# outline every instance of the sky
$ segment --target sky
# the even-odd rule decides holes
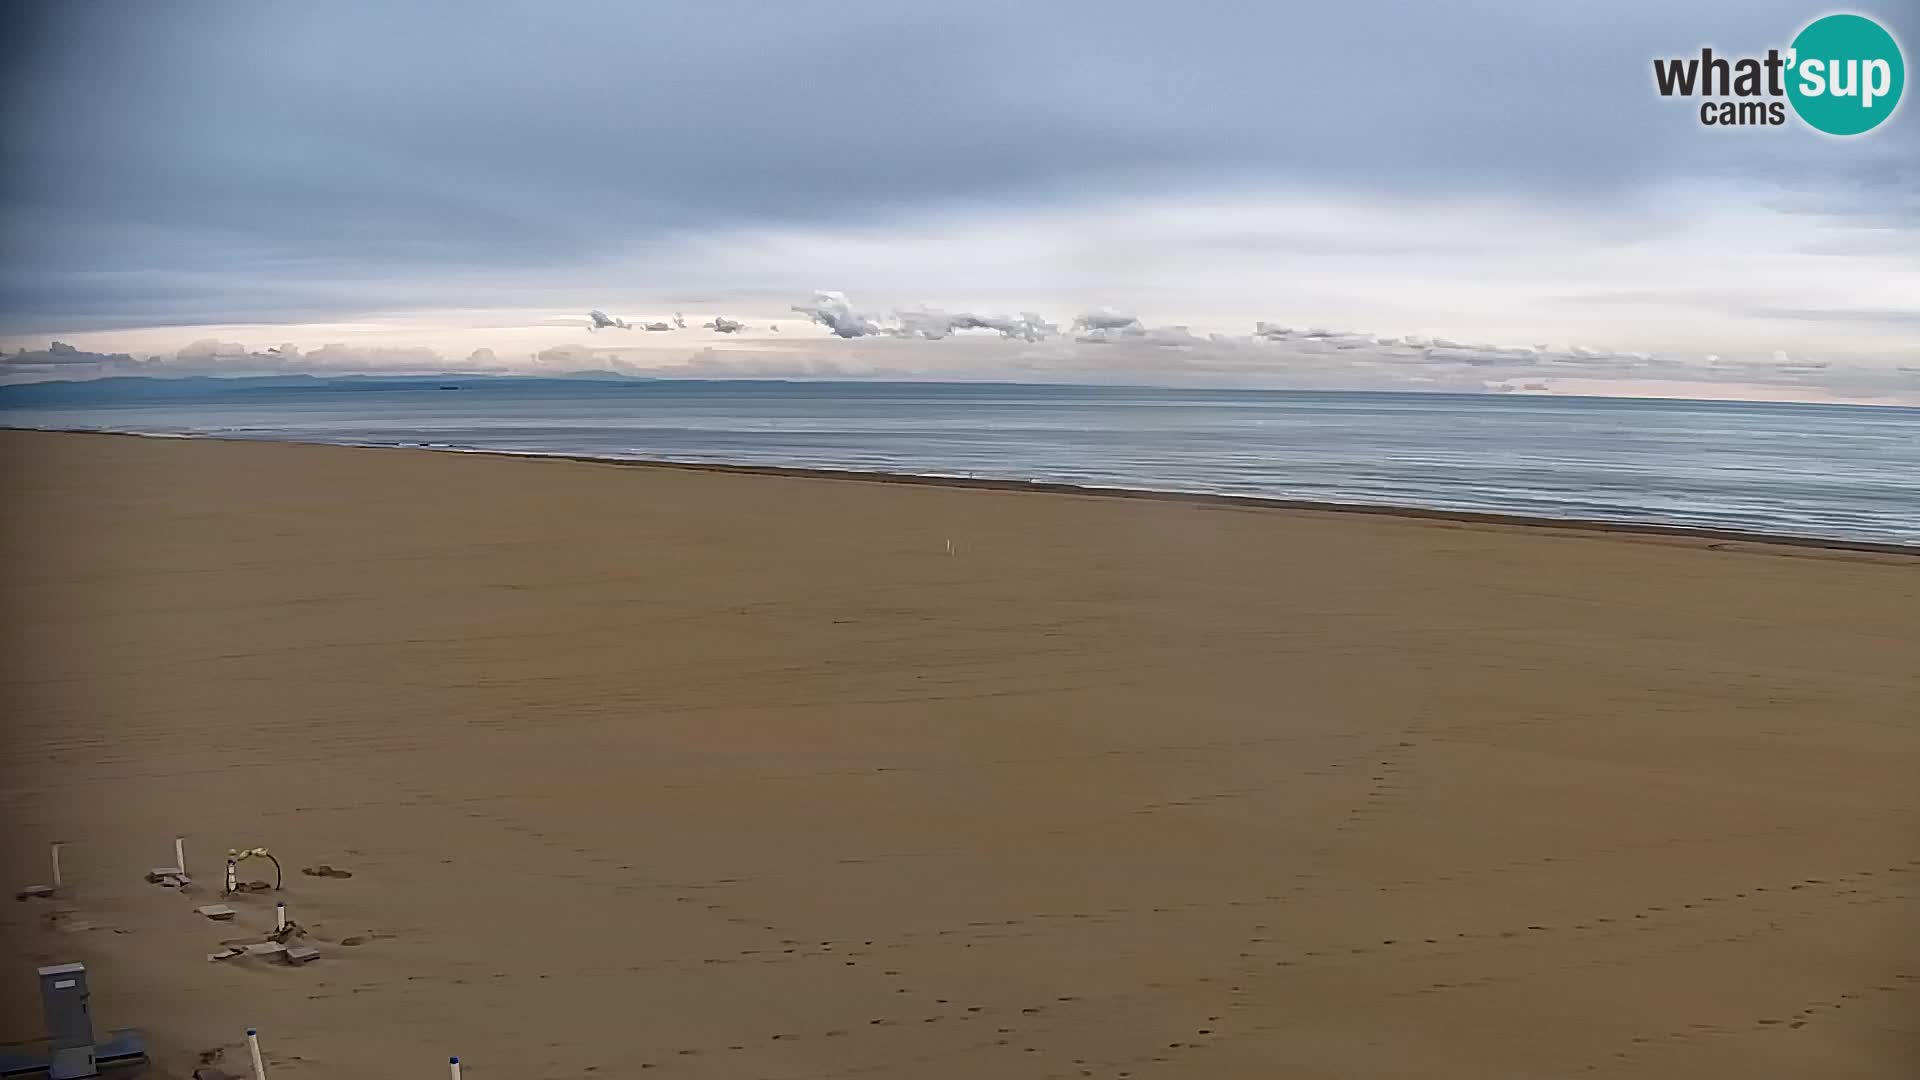
[[[613,371],[674,376],[917,378],[1635,394],[1920,403],[1920,108],[1909,102],[1870,135],[1835,139],[1803,127],[1703,128],[1693,103],[1655,94],[1652,59],[1779,48],[1828,7],[1775,0],[1466,0],[1456,3],[981,2],[312,4],[257,1],[153,5],[20,2],[6,5],[0,110],[0,381],[124,374],[250,374],[281,371]],[[1920,3],[1886,0],[1854,9],[1887,25],[1914,59]]]

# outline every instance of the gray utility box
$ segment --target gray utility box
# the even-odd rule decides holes
[[[98,1076],[89,1000],[89,992],[85,967],[80,962],[38,968],[40,987],[44,1008],[49,1051],[47,1074],[49,1080],[76,1080]]]

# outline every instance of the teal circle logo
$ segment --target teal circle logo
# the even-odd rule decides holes
[[[1834,14],[1818,19],[1800,31],[1790,47],[1788,97],[1796,113],[1811,127],[1830,135],[1849,136],[1864,133],[1884,122],[1897,108],[1904,85],[1904,60],[1898,44],[1889,32],[1873,20],[1854,14]]]

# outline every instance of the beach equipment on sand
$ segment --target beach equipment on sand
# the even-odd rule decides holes
[[[38,969],[48,1036],[48,1075],[53,1078],[94,1076],[97,1072],[88,1001],[90,995],[84,965],[76,963],[42,967]]]
[[[0,1076],[41,1076],[51,1080],[76,1080],[141,1072],[148,1063],[143,1036],[136,1030],[109,1031],[107,1039],[96,1042],[93,1035],[87,970],[82,963],[70,963],[40,967],[38,973],[46,1028],[45,1053],[21,1058],[0,1053]]]
[[[265,846],[248,849],[230,849],[227,862],[225,893],[230,894],[240,891],[237,873],[237,863],[250,858],[265,858],[275,865],[276,876],[273,889],[277,891],[283,887],[284,881],[282,867]]]
[[[176,836],[174,840],[174,861],[172,865],[152,868],[145,877],[148,882],[171,888],[179,888],[191,884],[191,879],[185,868],[184,849],[184,837]]]
[[[456,1056],[449,1058],[450,1080],[460,1080],[461,1076],[460,1059]]]
[[[61,850],[64,844],[57,841],[50,844],[52,879],[52,885],[36,884],[27,886],[16,893],[16,899],[23,900],[34,898],[49,898],[64,888],[61,860]]]
[[[269,936],[271,940],[285,943],[295,938],[306,936],[306,931],[289,917],[287,904],[283,901],[276,904],[275,915],[275,927]]]
[[[247,1029],[247,1036],[248,1045],[254,1077],[254,1080],[265,1080],[266,1074],[256,1029]]]

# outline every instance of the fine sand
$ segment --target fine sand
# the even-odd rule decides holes
[[[1,904],[0,1040],[39,1032],[33,965],[79,959],[90,968],[96,1026],[144,1028],[168,1077],[189,1076],[203,1051],[243,1075],[245,1028],[259,1028],[272,1077],[437,1077],[458,1053],[469,1078],[606,1077],[1912,1077],[1920,1061],[1920,557],[1566,529],[402,451],[0,432],[4,585],[4,864],[10,889],[48,881],[46,843],[65,840],[66,895]],[[206,953],[270,926],[274,893],[245,894],[230,924],[193,914],[217,896],[225,849],[262,844],[286,865],[285,901],[323,957],[304,968]],[[185,833],[191,895],[144,883]],[[351,878],[301,875],[326,862]]]

